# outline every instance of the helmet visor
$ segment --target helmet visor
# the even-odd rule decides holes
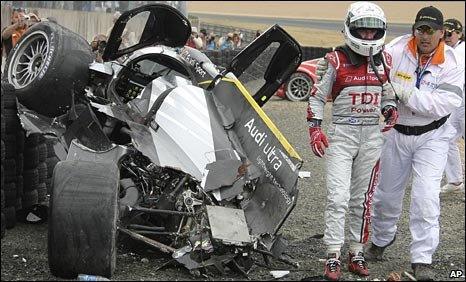
[[[377,18],[371,17],[364,17],[366,18],[361,18],[354,21],[349,24],[349,28],[352,29],[363,28],[380,29],[384,29],[385,31],[385,22]]]

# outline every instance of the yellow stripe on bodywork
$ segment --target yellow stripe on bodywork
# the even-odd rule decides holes
[[[237,80],[227,78],[223,78],[222,80],[228,82],[234,83],[246,99],[251,105],[261,118],[271,130],[286,150],[290,156],[291,156],[302,161],[301,157],[298,154],[295,150],[283,135],[272,121],[266,114],[263,110],[256,102],[243,85]]]

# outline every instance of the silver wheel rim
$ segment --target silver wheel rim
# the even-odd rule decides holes
[[[43,68],[47,59],[48,53],[50,47],[48,37],[45,33],[41,31],[30,33],[27,38],[23,39],[19,44],[21,44],[16,51],[8,69],[8,81],[17,89],[23,88],[27,86],[32,82],[33,82]]]
[[[301,76],[297,76],[297,77],[292,78],[289,82],[287,86],[287,92],[293,99],[300,100],[305,99],[309,94],[312,86],[310,82],[302,77]]]

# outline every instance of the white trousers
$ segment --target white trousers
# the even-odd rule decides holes
[[[412,183],[409,216],[409,227],[412,238],[410,246],[411,263],[432,263],[432,256],[438,246],[439,240],[440,184],[447,159],[448,145],[456,131],[448,121],[439,128],[418,136],[409,136],[401,134],[394,129],[390,130],[382,149],[380,164],[380,181],[374,195],[373,204],[372,231],[372,242],[378,246],[385,246],[392,241],[397,230],[397,223],[402,211],[402,206],[405,189],[409,177],[412,173]]]
[[[329,147],[326,153],[327,179],[327,200],[325,214],[325,223],[324,242],[327,247],[327,253],[339,252],[345,240],[344,236],[345,218],[348,219],[350,251],[356,253],[362,251],[364,244],[369,240],[370,212],[370,204],[375,187],[374,182],[378,174],[378,166],[374,167],[380,156],[380,152],[383,142],[383,136],[378,125],[367,126],[336,124],[332,124],[328,132],[329,142]]]
[[[461,155],[458,146],[458,142],[462,136],[464,140],[465,123],[464,108],[464,101],[462,106],[458,108],[453,112],[449,118],[450,122],[457,131],[456,135],[451,139],[449,147],[447,163],[445,168],[445,172],[446,178],[448,183],[457,183],[464,182],[464,178],[463,169],[461,161]]]

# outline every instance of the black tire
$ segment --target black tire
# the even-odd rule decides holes
[[[4,109],[2,113],[3,113],[5,119],[6,125],[5,132],[8,133],[13,133],[15,136],[15,140],[16,138],[16,133],[20,128],[21,127],[18,115],[17,114],[17,109]]]
[[[11,159],[15,158],[18,152],[17,153],[16,138],[16,134],[12,133],[8,134],[5,133],[3,137],[3,139],[5,143],[5,159]]]
[[[47,146],[44,141],[43,143],[39,144],[38,146],[39,158],[39,162],[45,162],[45,161],[47,157]]]
[[[6,207],[3,211],[3,212],[5,215],[6,228],[9,229],[13,228],[16,224],[16,211],[15,206],[9,206],[11,207]]]
[[[1,140],[4,140],[4,135],[6,131],[6,122],[3,114],[3,110],[2,108],[0,116],[1,118],[0,123],[0,127],[1,131],[0,132],[2,133],[1,136]]]
[[[3,80],[1,84],[2,96],[3,109],[17,109],[17,105],[14,86],[9,83],[4,82]]]
[[[34,205],[38,204],[38,194],[37,190],[33,190],[31,191],[24,191],[22,198],[22,203],[23,209],[27,209],[33,206]]]
[[[39,183],[38,188],[37,186],[38,199],[38,203],[42,203],[46,202],[47,198],[47,190],[45,182],[43,183]]]
[[[39,139],[40,133],[33,133],[26,137],[25,142],[24,149],[28,148],[37,147],[39,144]]]
[[[53,172],[54,168],[59,161],[58,157],[54,156],[55,157],[50,157],[46,159],[47,169],[47,175],[48,177],[52,177]]]
[[[52,191],[52,178],[50,177],[48,177],[45,181],[46,186],[47,190],[47,194],[51,195]]]
[[[24,169],[30,169],[35,168],[38,166],[39,162],[39,154],[38,147],[34,147],[32,148],[25,148],[23,155],[24,161]]]
[[[6,154],[6,152],[5,143],[3,139],[1,141],[1,161],[3,162],[5,158]]]
[[[22,210],[22,198],[20,197],[16,199],[15,203],[15,207],[16,213],[21,210]]]
[[[18,153],[15,160],[16,160],[16,173],[17,175],[21,175],[23,174],[24,166],[24,162],[23,153]]]
[[[22,174],[17,176],[16,187],[16,198],[21,198],[23,196],[24,192],[24,183]]]
[[[16,184],[14,183],[6,183],[3,188],[5,196],[5,203],[6,207],[14,206],[16,202],[17,193],[16,190]]]
[[[2,211],[5,207],[6,206],[5,199],[4,190],[2,185],[2,189],[0,190],[1,192],[1,209]]]
[[[44,162],[40,162],[37,167],[38,171],[39,179],[39,183],[45,183],[45,179],[46,180],[48,175],[47,168],[47,164]]]
[[[312,87],[314,83],[312,79],[308,75],[301,72],[296,72],[291,75],[285,86],[285,91],[287,99],[291,101],[305,101],[309,98]]]
[[[3,135],[5,134],[6,130],[6,124],[5,117],[3,115],[3,108],[2,111],[0,115],[1,118],[0,123],[0,127],[1,131],[0,131],[2,134],[2,141],[3,139]]]
[[[27,191],[36,190],[39,183],[39,180],[38,169],[36,168],[32,169],[28,169],[24,170],[23,175],[23,191],[25,192]]]
[[[116,225],[118,217],[118,193],[119,171],[116,165],[81,161],[63,161],[58,163],[54,171],[52,183],[53,189],[51,196],[49,209],[48,242],[48,258],[50,270],[53,275],[64,278],[73,278],[80,273],[86,273],[103,276],[110,278],[114,271],[116,264],[116,242],[117,230]]]
[[[2,240],[5,236],[6,232],[6,218],[2,210],[1,215],[1,238]]]
[[[4,169],[4,181],[5,185],[7,183],[16,182],[16,163],[15,159],[5,159],[3,163]]]
[[[88,67],[94,57],[87,41],[77,34],[66,28],[51,22],[42,22],[32,26],[24,33],[19,41],[11,51],[6,61],[4,75],[6,80],[15,87],[16,96],[23,105],[39,113],[50,117],[54,117],[65,113],[71,102],[71,92],[83,94],[88,78]],[[34,72],[24,71],[25,67],[19,63],[33,62],[35,68]],[[33,51],[36,56],[32,62],[26,55],[31,57]],[[27,74],[33,75],[27,79]]]
[[[22,153],[24,151],[25,139],[26,139],[24,130],[19,130],[16,135],[16,139],[17,149],[18,153]]]
[[[47,158],[53,157],[57,157],[56,156],[54,148],[54,140],[52,139],[46,139],[47,149]]]

